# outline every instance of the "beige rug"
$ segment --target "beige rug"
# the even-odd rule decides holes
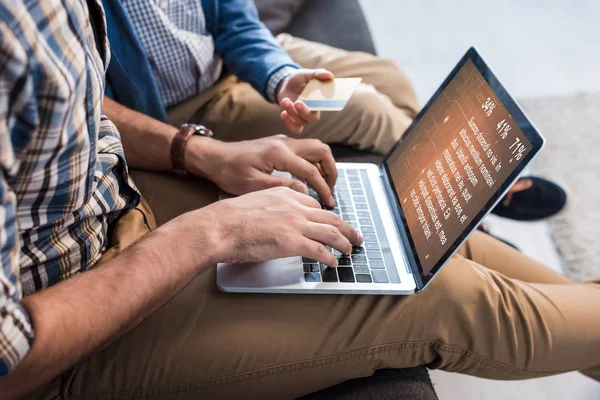
[[[533,168],[534,172],[558,182],[566,187],[570,195],[567,210],[549,221],[557,248],[563,256],[566,275],[575,280],[582,281],[594,278],[600,278],[600,93],[587,94],[583,93],[567,97],[541,98],[520,100],[520,103],[547,140],[547,145],[535,161]]]

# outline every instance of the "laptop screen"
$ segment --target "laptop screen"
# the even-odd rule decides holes
[[[475,227],[472,223],[483,217],[482,210],[491,206],[490,201],[497,199],[510,182],[511,175],[527,157],[533,146],[513,118],[517,118],[510,113],[472,61],[468,59],[434,98],[387,159],[386,166],[394,186],[404,217],[413,249],[416,253],[423,281],[430,277],[442,258]]]

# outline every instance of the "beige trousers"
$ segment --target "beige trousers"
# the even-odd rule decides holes
[[[340,112],[323,112],[320,122],[305,127],[302,137],[318,138],[327,143],[340,143],[381,153],[387,153],[410,124],[418,110],[418,103],[412,87],[407,78],[392,61],[381,59],[367,53],[349,52],[284,34],[278,36],[278,40],[294,60],[304,68],[327,68],[338,77],[363,77],[362,81],[344,110]],[[168,111],[170,122],[177,126],[185,122],[201,123],[212,129],[218,139],[229,141],[258,138],[287,132],[280,115],[279,107],[268,102],[248,84],[240,81],[234,76],[228,76],[210,90]]]
[[[167,304],[140,325],[106,348],[93,355],[31,398],[57,399],[291,399],[354,378],[367,376],[380,368],[402,368],[420,365],[495,379],[528,379],[577,369],[600,381],[600,285],[574,283],[504,244],[480,232],[476,232],[422,293],[406,296],[231,294],[220,292],[215,286],[215,267],[208,268]],[[207,181],[158,173],[136,172],[134,177],[160,224],[182,213],[209,204],[217,199],[217,189]],[[152,212],[145,204],[122,218],[113,233],[112,248],[103,261],[114,256],[154,226]]]

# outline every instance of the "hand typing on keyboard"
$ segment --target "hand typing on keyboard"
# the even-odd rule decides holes
[[[384,230],[377,232],[375,220],[379,219],[372,192],[364,189],[369,186],[366,174],[361,179],[361,171],[354,169],[338,170],[338,178],[335,185],[334,194],[336,206],[330,210],[362,234],[363,242],[361,246],[353,246],[350,256],[334,249],[329,249],[337,259],[338,268],[330,268],[310,258],[303,258],[304,281],[311,283],[325,282],[362,283],[399,283],[398,275],[393,273],[394,265],[389,265],[389,271],[385,263],[379,234],[384,236]],[[308,194],[318,200],[318,194],[310,188]]]
[[[354,246],[360,246],[363,240],[352,226],[333,213],[322,209],[317,201],[307,196],[284,187],[279,187],[253,193],[217,202],[192,213],[206,213],[203,218],[209,221],[214,221],[214,231],[210,234],[219,239],[214,241],[218,245],[214,252],[216,262],[244,263],[294,256],[302,256],[322,265],[333,267],[345,262],[330,252],[329,248],[337,249],[339,255],[350,255]]]
[[[260,139],[231,143],[222,142],[211,138],[196,136],[192,137],[186,147],[185,166],[190,173],[210,179],[226,192],[237,195],[279,186],[285,186],[302,193],[307,193],[307,184],[315,190],[323,204],[331,208],[336,204],[332,194],[337,177],[337,169],[329,146],[316,139],[294,139],[280,135]],[[271,175],[274,170],[288,172],[306,183],[291,178]]]

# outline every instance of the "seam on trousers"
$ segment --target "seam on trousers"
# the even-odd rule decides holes
[[[146,213],[141,209],[137,207],[132,210],[134,210],[140,212],[142,215],[144,224],[150,233],[153,229],[150,226]]]
[[[321,367],[325,367],[366,358],[374,355],[391,353],[395,350],[403,350],[430,347],[445,353],[460,354],[469,358],[485,368],[513,373],[524,378],[534,378],[549,375],[553,372],[535,372],[525,371],[475,353],[464,347],[448,345],[435,341],[417,342],[399,342],[369,347],[340,354],[268,367],[220,378],[214,378],[200,381],[160,387],[148,389],[130,390],[97,394],[87,394],[65,398],[65,400],[90,399],[98,400],[102,399],[119,398],[120,395],[124,395],[128,398],[147,398],[155,396],[169,396],[199,390],[224,386],[286,373],[295,372]]]

